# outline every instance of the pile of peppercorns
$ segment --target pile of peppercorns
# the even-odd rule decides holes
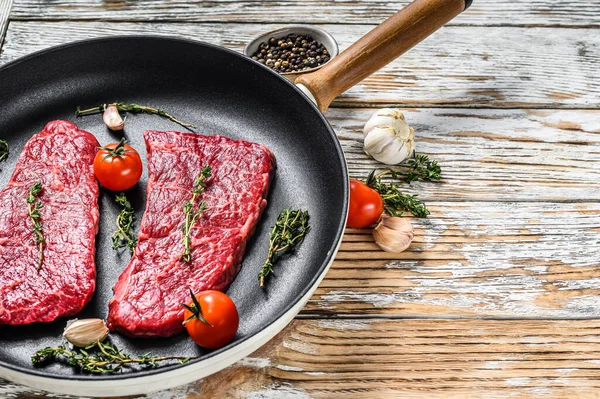
[[[280,73],[295,72],[301,71],[320,66],[326,63],[330,59],[330,55],[327,49],[320,43],[315,40],[310,36],[302,35],[290,34],[281,38],[269,38],[268,42],[262,42],[259,46],[258,50],[250,57],[255,60],[266,65]]]

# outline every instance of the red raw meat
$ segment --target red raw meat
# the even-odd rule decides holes
[[[182,332],[183,308],[180,304],[189,302],[189,286],[196,292],[210,289],[225,290],[238,272],[248,238],[252,234],[266,204],[266,197],[276,161],[271,151],[262,145],[224,137],[172,132],[147,131],[144,135],[147,147],[149,176],[146,208],[141,224],[137,248],[133,257],[113,288],[114,296],[109,305],[108,327],[127,335],[139,337],[166,337]],[[191,196],[193,183],[203,166],[209,164],[213,175],[200,199],[209,205],[192,229],[192,260],[189,264],[179,260],[183,250],[183,205]]]
[[[99,144],[93,135],[66,121],[52,121],[26,143],[8,185],[0,192],[0,323],[16,325],[37,322],[50,322],[61,316],[68,316],[78,313],[92,297],[95,287],[95,238],[98,228],[98,185],[93,172],[93,160]],[[31,186],[38,181],[44,185],[39,198],[43,205],[40,212],[43,234],[46,242],[43,252],[43,263],[38,272],[38,250],[33,233],[26,200]]]

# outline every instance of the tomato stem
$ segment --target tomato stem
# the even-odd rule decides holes
[[[192,313],[193,315],[184,320],[182,324],[184,325],[188,322],[192,320],[197,319],[211,327],[215,327],[207,321],[202,314],[202,310],[201,306],[193,292],[191,288],[189,288],[190,294],[192,298],[192,305],[188,305],[181,303],[183,307]]]

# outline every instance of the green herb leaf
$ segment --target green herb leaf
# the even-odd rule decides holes
[[[127,246],[132,256],[134,252],[137,244],[137,238],[134,233],[133,229],[133,225],[136,219],[134,210],[124,193],[120,193],[115,200],[117,203],[123,207],[116,219],[117,230],[112,234],[113,249],[119,249]]]
[[[204,191],[207,185],[206,181],[212,176],[211,167],[208,165],[204,166],[199,175],[194,182],[192,192],[192,198],[185,203],[183,209],[184,217],[185,217],[182,229],[184,236],[182,240],[184,249],[180,258],[187,263],[191,262],[191,239],[190,234],[193,226],[203,212],[207,210],[207,205],[205,202],[201,202],[196,206],[196,200]]]
[[[441,178],[441,168],[435,160],[431,160],[427,155],[417,154],[415,153],[414,157],[408,160],[407,162],[410,168],[404,180],[405,182],[410,183],[414,181],[426,180],[433,181],[439,181]],[[397,173],[393,173],[391,177],[397,178]]]
[[[298,244],[302,241],[311,228],[308,223],[309,217],[308,211],[284,209],[278,216],[270,234],[270,240],[267,258],[258,275],[260,286],[263,287],[266,277],[273,273],[273,267],[277,260],[283,255],[293,251]]]
[[[387,170],[377,173],[376,170],[372,170],[366,179],[365,184],[379,192],[384,202],[384,211],[392,216],[402,216],[403,211],[408,211],[415,216],[423,218],[428,216],[430,213],[423,202],[418,199],[416,195],[403,194],[400,189],[400,185],[395,183],[386,183],[382,182],[382,176],[389,175],[394,179],[398,179],[405,183],[410,183],[414,181],[439,181],[441,178],[441,168],[435,160],[431,160],[428,156],[415,153],[413,158],[410,158],[406,163],[409,170]]]
[[[142,113],[158,115],[171,121],[191,131],[196,127],[192,124],[182,122],[171,115],[160,109],[146,106],[142,106],[134,103],[130,104],[126,104],[119,102],[107,104],[101,104],[97,106],[82,110],[79,105],[76,108],[76,116],[81,116],[103,112],[104,112],[108,105],[114,104],[120,112]]]
[[[43,188],[41,182],[36,182],[30,187],[29,194],[26,199],[28,208],[28,214],[32,223],[32,229],[36,245],[38,246],[38,260],[37,269],[40,270],[43,262],[43,249],[46,242],[43,234],[40,210],[41,212],[42,204],[38,198]]]
[[[369,175],[366,181],[366,184],[377,191],[380,195],[384,203],[384,210],[392,216],[402,217],[403,211],[408,211],[414,215],[414,216],[423,218],[428,216],[430,213],[423,202],[418,199],[416,195],[403,194],[400,190],[398,184],[392,183],[382,183],[380,175],[375,175],[375,169]]]
[[[3,161],[4,161],[8,158],[9,152],[9,146],[7,141],[2,139],[0,139],[0,162]]]
[[[172,356],[152,357],[150,353],[137,357],[133,357],[125,353],[113,344],[106,342],[98,342],[85,350],[79,349],[70,350],[62,346],[52,347],[48,347],[38,350],[31,358],[32,363],[36,366],[40,366],[56,362],[62,362],[80,371],[95,374],[105,374],[114,373],[121,370],[123,366],[137,364],[152,367],[158,367],[160,362],[171,360],[182,362],[187,362],[198,357]]]

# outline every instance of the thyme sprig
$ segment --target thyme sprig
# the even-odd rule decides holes
[[[0,162],[5,160],[8,158],[9,152],[9,146],[7,141],[2,139],[0,139]]]
[[[410,183],[416,181],[437,181],[441,180],[441,168],[437,161],[430,159],[429,156],[415,153],[414,156],[406,161],[407,170],[386,170],[377,174],[378,178],[388,174],[394,179],[399,179],[406,183]]]
[[[376,175],[374,169],[367,178],[366,185],[376,190],[380,195],[384,203],[384,208],[385,212],[392,216],[402,217],[404,211],[408,211],[415,216],[422,218],[427,217],[430,213],[423,202],[418,199],[416,195],[403,194],[400,190],[399,185],[395,183],[384,183],[380,180],[383,173]]]
[[[113,249],[117,249],[125,247],[128,247],[131,255],[134,253],[137,243],[137,239],[133,231],[133,225],[136,219],[134,210],[124,193],[120,193],[115,199],[116,202],[123,207],[116,219],[117,230],[112,234]]]
[[[184,320],[182,324],[184,325],[193,319],[197,319],[206,324],[212,327],[214,326],[208,322],[204,317],[202,313],[202,309],[201,306],[193,292],[191,288],[189,288],[190,293],[192,300],[192,305],[189,305],[182,303],[180,305],[192,313],[188,318]]]
[[[431,160],[427,155],[419,154],[415,153],[413,157],[407,160],[406,165],[409,170],[385,170],[378,173],[373,169],[368,176],[365,182],[368,186],[378,191],[383,200],[385,212],[393,216],[401,217],[406,210],[415,216],[422,218],[427,217],[430,213],[425,204],[414,195],[405,194],[401,192],[399,183],[384,183],[381,178],[386,175],[390,175],[392,179],[397,179],[404,183],[410,183],[416,181],[437,181],[441,180],[441,168],[435,160]]]
[[[441,168],[435,160],[431,160],[427,155],[419,154],[415,153],[414,157],[408,160],[407,162],[410,168],[404,180],[406,183],[410,183],[414,181],[439,181],[441,178]]]
[[[114,373],[122,369],[124,366],[136,364],[151,367],[158,367],[160,362],[171,360],[176,360],[183,364],[196,357],[172,356],[153,357],[150,352],[138,357],[133,357],[125,353],[115,345],[107,342],[98,342],[83,349],[68,349],[63,345],[55,347],[47,347],[36,352],[31,358],[32,363],[36,366],[40,366],[56,362],[62,362],[80,371],[95,374],[103,374]]]
[[[32,223],[32,229],[36,245],[38,246],[38,260],[37,269],[40,270],[43,262],[43,249],[46,242],[43,234],[40,210],[41,212],[42,204],[38,198],[43,188],[41,182],[36,182],[29,188],[29,194],[26,199],[28,207],[28,213]]]
[[[104,112],[108,105],[115,104],[119,112],[141,113],[158,115],[171,121],[191,131],[197,126],[191,124],[182,122],[171,115],[160,109],[146,106],[142,106],[134,103],[128,104],[120,102],[114,102],[116,103],[105,104],[101,104],[97,106],[85,109],[81,109],[78,105],[76,111],[76,116],[81,116],[103,112]]]
[[[263,287],[266,277],[273,273],[273,268],[275,263],[281,256],[294,250],[296,246],[300,243],[309,231],[311,226],[308,224],[309,216],[308,211],[284,209],[278,216],[276,222],[271,231],[267,258],[258,275],[260,286]]]
[[[200,202],[197,207],[195,205],[197,197],[201,195],[205,190],[207,185],[205,181],[212,176],[211,167],[207,165],[203,167],[203,168],[194,183],[192,191],[192,198],[185,203],[183,209],[185,220],[182,229],[184,234],[183,241],[184,249],[181,256],[181,259],[188,263],[191,261],[191,239],[190,234],[193,226],[203,212],[207,209],[207,204],[204,202]]]

